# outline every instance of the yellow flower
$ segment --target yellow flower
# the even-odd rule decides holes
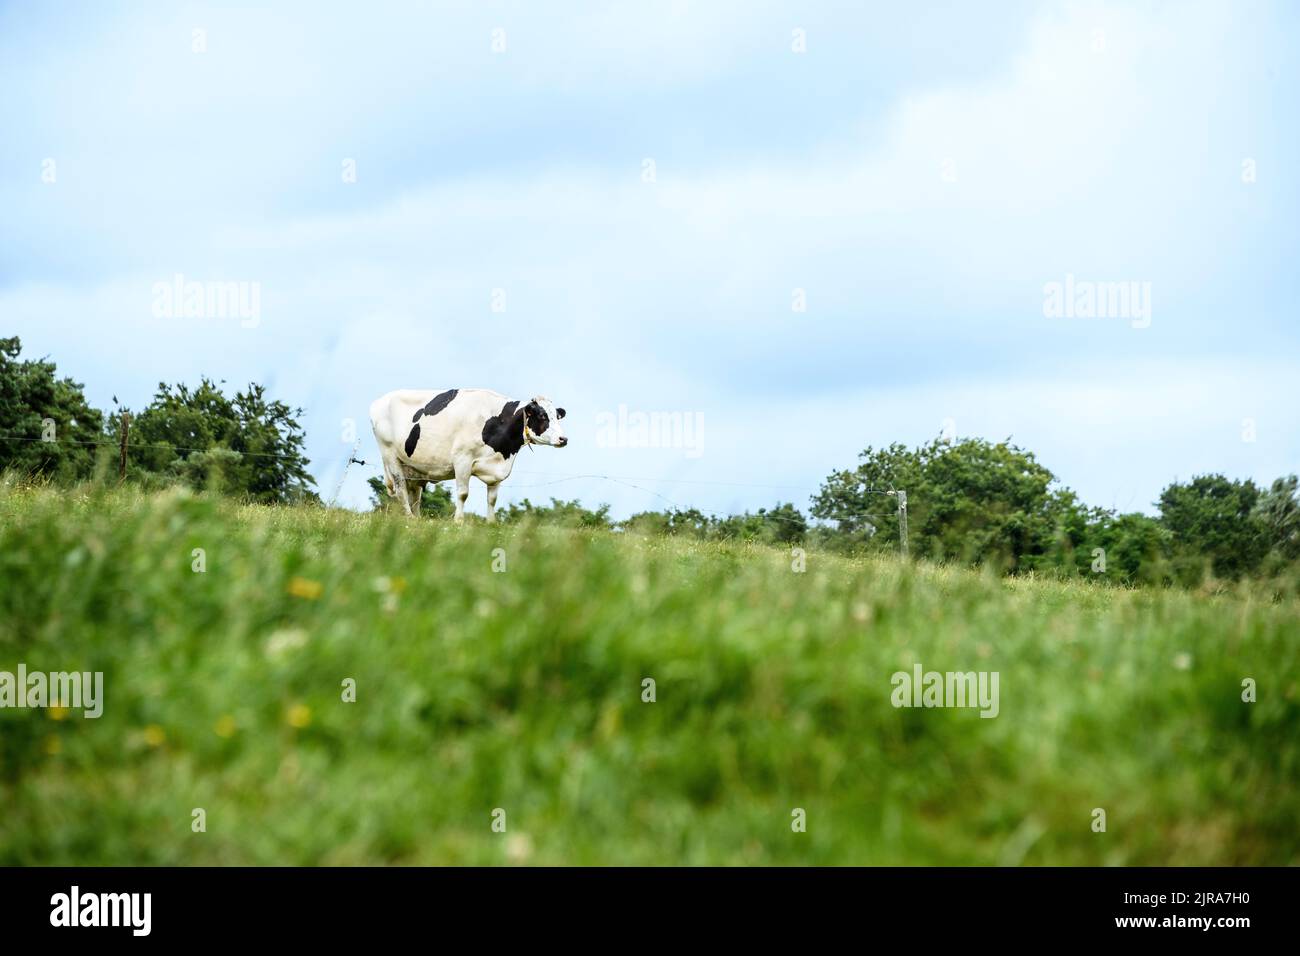
[[[311,600],[317,600],[323,592],[323,587],[319,582],[301,577],[295,577],[290,580],[287,591],[293,596]]]
[[[62,752],[61,741],[57,736],[51,735],[45,740],[45,752],[49,755],[57,755]]]
[[[165,733],[162,727],[156,724],[146,726],[143,732],[144,740],[151,747],[160,747],[165,741]]]
[[[223,738],[229,738],[235,733],[237,726],[233,717],[229,715],[224,715],[217,720],[214,726],[214,732],[219,736]]]
[[[405,590],[406,586],[406,582],[404,578],[400,576],[396,576],[391,579],[390,585],[392,592],[399,594]]]
[[[61,721],[65,719],[68,713],[68,708],[60,706],[53,706],[48,709],[48,714],[50,718],[56,721]]]
[[[309,707],[303,704],[295,704],[289,708],[286,714],[286,720],[292,726],[299,729],[307,727],[311,722],[311,711]]]

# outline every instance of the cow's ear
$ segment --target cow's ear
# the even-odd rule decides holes
[[[559,407],[557,407],[556,411],[558,419],[563,419],[566,414],[566,409]]]

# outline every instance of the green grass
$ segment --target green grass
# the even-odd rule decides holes
[[[1241,592],[1214,596],[993,577],[965,570],[809,553],[806,573],[793,573],[788,551],[538,527],[488,527],[309,508],[252,507],[186,495],[36,488],[0,483],[0,669],[104,671],[106,704],[100,720],[43,710],[0,709],[0,864],[1300,864],[1300,606]],[[1001,715],[982,720],[974,710],[893,708],[890,675],[917,660],[928,670],[999,671]],[[1258,702],[1240,701],[1243,677],[1258,681]],[[807,810],[807,833],[791,832],[794,807]],[[1107,810],[1107,833],[1091,832],[1094,807]],[[191,809],[206,810],[207,832],[191,832]],[[491,831],[493,808],[506,809],[507,833]],[[356,703],[340,699],[344,678],[356,680]],[[206,550],[206,573],[191,571],[194,548]],[[656,702],[641,702],[645,677],[656,680]],[[507,571],[493,573],[493,548],[504,549]]]

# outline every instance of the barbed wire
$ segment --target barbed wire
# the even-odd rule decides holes
[[[247,457],[264,457],[285,460],[302,460],[303,455],[287,455],[274,453],[243,451],[236,449],[228,449],[224,446],[194,447],[177,446],[165,443],[141,443],[127,442],[127,451],[146,449],[179,451],[199,453],[221,449],[232,451]],[[85,446],[104,446],[120,450],[122,444],[118,441],[59,439],[49,441],[40,437],[20,436],[0,436],[0,441],[26,441],[47,444],[69,444]]]
[[[690,485],[797,491],[803,492],[805,488],[798,486],[711,480],[611,475],[588,473],[578,474],[547,472],[530,472],[531,475],[554,476],[552,481],[525,483],[513,483],[506,489],[507,493],[547,487],[575,480],[600,480],[612,482],[658,498],[680,512],[684,510],[676,501],[652,489],[642,487],[633,482],[648,482]],[[61,438],[50,441],[40,437],[0,435],[0,441],[18,441],[120,448],[121,442],[109,440],[82,440]],[[165,443],[135,443],[127,442],[127,451],[148,450],[169,450],[178,452],[201,453],[214,450],[214,447],[177,446]],[[336,502],[352,463],[367,465],[366,461],[354,458],[359,446],[359,439],[349,453],[330,504]],[[303,456],[229,449],[242,456],[283,460],[301,460]],[[897,494],[894,490],[866,488],[861,492],[893,496]],[[860,517],[873,518],[897,517],[893,514],[867,514]],[[383,473],[381,469],[375,472],[376,476]]]
[[[511,483],[514,489],[545,487],[573,480],[598,479],[624,484],[637,481],[689,485],[771,489],[776,490],[804,491],[804,486],[645,476],[621,476],[598,474],[581,474],[529,471],[529,475],[555,477],[554,481],[527,484]],[[51,442],[40,437],[0,435],[0,441],[20,441],[120,448],[120,442],[109,440],[83,440],[59,438]],[[216,446],[202,447],[173,445],[166,443],[144,443],[128,442],[127,451],[146,449],[198,453],[214,450]],[[243,451],[229,448],[242,456],[270,458],[282,460],[301,459],[303,455],[288,455],[276,453]],[[345,464],[345,474],[350,463],[368,464],[354,457],[359,446],[354,445]],[[862,492],[889,495],[896,494],[893,490],[866,488]],[[651,494],[659,493],[629,483],[627,486]]]
[[[778,485],[755,483],[652,477],[598,475],[599,474],[576,474],[545,472],[529,472],[530,475],[556,476],[557,481],[535,483],[527,485],[514,484],[514,488],[529,487],[544,487],[565,481],[587,478],[598,478],[615,481],[639,481],[710,486],[721,486],[751,488],[763,488],[781,490],[804,491],[804,486]],[[865,488],[862,492],[893,496],[897,495],[894,489],[887,490],[871,488]]]
[[[535,472],[529,471],[529,475],[554,476],[560,481],[584,478],[606,478],[610,480],[631,481],[639,481],[680,484],[709,485],[803,491],[802,486],[781,485],[690,479],[682,479],[644,476],[618,476],[545,472]],[[539,483],[535,486],[558,483],[554,482]]]

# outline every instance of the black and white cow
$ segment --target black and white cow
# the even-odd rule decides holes
[[[407,514],[417,514],[426,482],[456,479],[456,521],[462,520],[471,476],[478,477],[487,487],[487,520],[493,521],[498,485],[510,475],[517,454],[527,443],[563,447],[568,443],[558,423],[566,412],[539,395],[525,404],[487,389],[470,388],[441,391],[399,390],[388,393],[370,405],[371,425],[379,446],[389,495],[398,498]]]

